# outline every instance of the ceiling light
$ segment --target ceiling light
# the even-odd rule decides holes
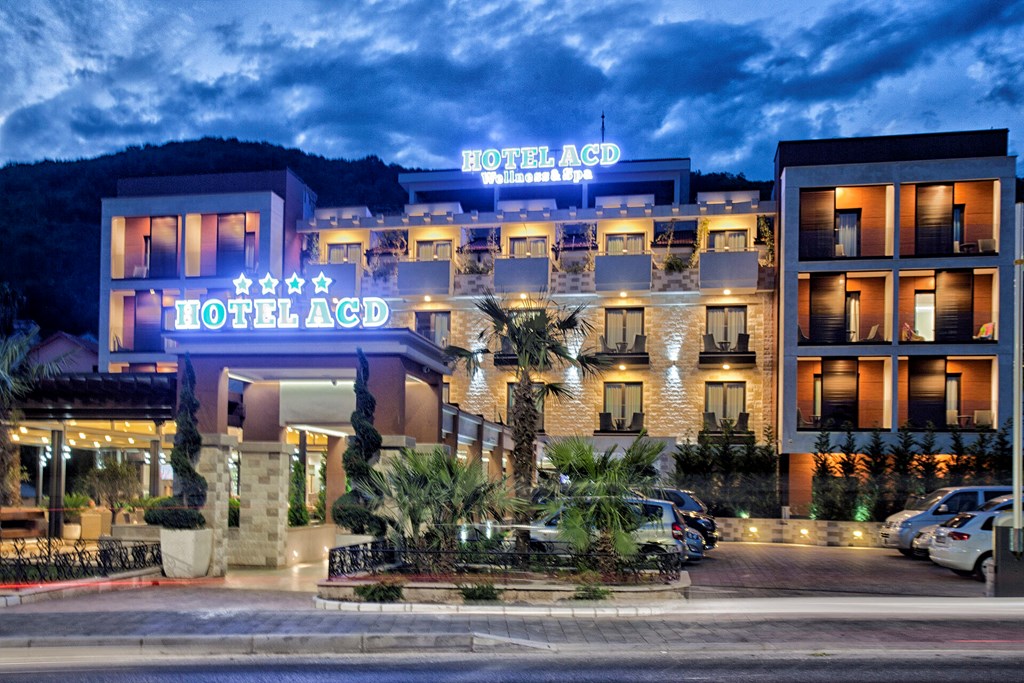
[[[624,371],[626,368],[627,367],[623,364],[621,364],[617,367],[620,371]]]
[[[43,436],[41,440],[43,444],[49,443],[49,438],[45,436]]]
[[[619,298],[624,298],[627,296],[627,292],[625,291],[620,291],[619,296],[621,297]]]
[[[112,440],[110,435],[105,435],[105,437],[104,437],[106,442],[111,442]]]
[[[95,448],[99,448],[100,445],[98,441],[94,441],[93,444]]]
[[[728,364],[723,364],[722,369],[727,370],[729,370],[731,366]]]
[[[86,434],[83,432],[79,432],[79,438],[85,439],[86,438]]]
[[[74,439],[69,439],[69,443],[71,446],[75,446],[76,444],[76,440]]]
[[[430,295],[425,295],[424,297],[424,301],[427,302],[431,302],[432,298]]]
[[[520,299],[525,300],[527,297],[526,293],[521,293],[520,295]]]
[[[731,295],[731,289],[724,289],[723,292],[724,295]]]
[[[23,426],[22,425],[19,429],[20,433],[23,434],[27,434],[27,428]]]
[[[11,436],[13,442],[20,442],[20,436],[16,433]]]
[[[128,439],[128,443],[130,444],[134,444],[135,443],[135,439],[133,437],[129,437]]]

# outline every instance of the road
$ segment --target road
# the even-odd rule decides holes
[[[232,660],[182,660],[136,665],[74,663],[66,666],[20,671],[10,668],[0,668],[3,681],[65,682],[72,673],[76,683],[176,683],[183,681],[202,683],[269,683],[358,681],[368,683],[463,681],[473,683],[648,681],[753,681],[890,683],[894,680],[939,683],[969,683],[973,681],[1020,680],[1020,655],[1016,652],[964,655],[902,653],[879,656],[861,656],[832,652],[818,652],[697,656],[692,654],[653,651],[644,655],[588,656],[538,655],[487,655],[351,657],[339,658],[236,658]]]

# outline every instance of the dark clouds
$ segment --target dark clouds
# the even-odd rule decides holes
[[[1017,109],[1024,97],[1024,11],[1021,3],[978,0],[859,2],[723,2],[708,10],[677,2],[536,2],[465,0],[201,3],[99,1],[88,3],[38,2],[0,5],[0,68],[10,75],[0,83],[0,162],[91,156],[135,144],[213,135],[274,142],[329,156],[357,157],[372,154],[408,165],[450,168],[463,147],[525,143],[559,144],[598,137],[601,111],[606,112],[609,138],[619,142],[627,158],[689,155],[696,169],[741,171],[752,177],[769,178],[776,141],[786,139],[1011,126],[1011,149],[1021,134]]]

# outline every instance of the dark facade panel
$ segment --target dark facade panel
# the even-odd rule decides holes
[[[929,421],[935,426],[941,428],[945,423],[946,358],[918,357],[913,356],[908,359],[908,418],[913,428],[924,428]]]
[[[973,272],[968,270],[936,272],[935,319],[935,342],[957,342],[970,341],[973,333]]]
[[[915,256],[932,255],[948,255],[953,253],[953,184],[938,184],[936,185],[917,185],[916,193]]]
[[[811,343],[824,344],[841,344],[847,340],[845,304],[845,275],[840,273],[811,273],[810,278],[810,326],[809,335]]]
[[[859,365],[857,359],[830,358],[822,360],[821,370],[822,376],[822,409],[821,422],[824,427],[836,430],[848,428],[857,429],[859,426],[858,419]]]
[[[821,190],[802,190],[800,194],[799,238],[799,254],[801,260],[832,259],[835,255],[835,189],[823,189]]]

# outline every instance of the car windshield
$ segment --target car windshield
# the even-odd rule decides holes
[[[961,513],[941,525],[941,526],[949,528],[961,528],[968,524],[974,517],[974,514]]]
[[[910,510],[927,510],[940,501],[949,493],[945,490],[939,490],[927,496],[912,496],[908,498],[905,509]]]
[[[978,509],[981,511],[987,511],[1005,509],[1012,505],[1012,498],[1008,497],[1000,497],[989,500]]]

